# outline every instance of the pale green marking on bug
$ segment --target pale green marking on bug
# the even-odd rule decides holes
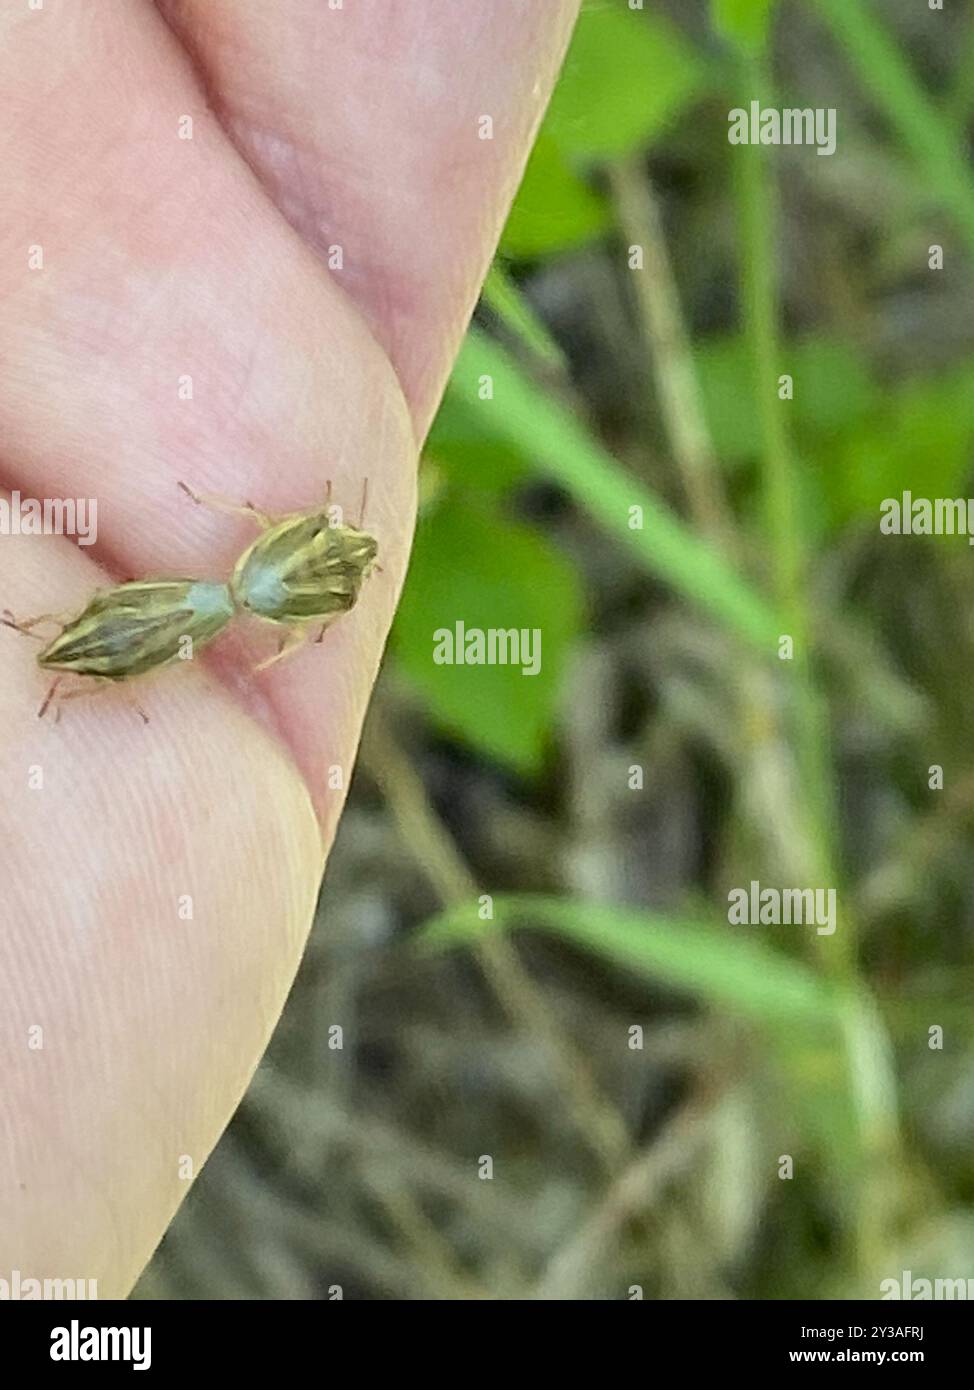
[[[286,585],[270,565],[259,557],[253,557],[247,567],[246,572],[240,582],[240,604],[261,616],[267,616],[273,613],[282,611],[286,608],[288,596]]]
[[[190,609],[201,617],[209,616],[215,618],[222,613],[228,621],[236,611],[234,601],[227,584],[199,581],[194,582],[186,596],[186,602]]]

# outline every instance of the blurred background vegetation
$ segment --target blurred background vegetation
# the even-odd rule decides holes
[[[972,890],[974,616],[971,551],[963,537],[880,536],[879,503],[890,495],[967,496],[974,425],[974,186],[968,166],[974,96],[974,15],[971,6],[864,0],[603,0],[588,3],[424,458],[415,556],[303,968],[275,1040],[242,1107],[138,1287],[141,1297],[512,1298],[688,1298],[878,1297],[884,1277],[974,1277],[974,918]],[[765,886],[836,886],[839,929],[729,926],[726,893],[755,879]],[[727,111],[750,103],[837,108],[838,149],[730,147]],[[433,664],[433,630],[466,625],[542,629],[543,672]],[[794,376],[794,400],[778,400],[780,374]],[[779,660],[780,635],[794,638],[795,659]],[[931,245],[944,246],[944,269],[928,268]],[[930,790],[930,766],[943,766],[944,789]]]

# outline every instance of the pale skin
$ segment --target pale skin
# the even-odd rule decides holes
[[[0,182],[0,435],[4,486],[28,497],[96,497],[98,544],[81,550],[65,537],[0,537],[0,606],[20,615],[80,610],[96,586],[147,574],[227,574],[254,525],[189,503],[177,481],[279,514],[319,502],[327,478],[351,515],[369,475],[369,528],[379,539],[382,571],[369,578],[358,606],[325,634],[254,678],[251,670],[266,648],[232,635],[216,662],[167,672],[133,689],[146,725],[119,689],[70,704],[59,723],[36,718],[47,678],[35,665],[36,643],[0,626],[0,846],[0,1274],[97,1278],[101,1298],[127,1294],[189,1187],[178,1171],[184,1155],[198,1172],[240,1099],[275,1025],[298,964],[343,795],[327,789],[330,766],[351,770],[363,717],[404,573],[412,527],[417,446],[428,428],[566,46],[577,2],[348,0],[339,12],[322,0],[102,0],[90,6],[49,0],[0,8]],[[328,246],[342,245],[345,270],[327,269]],[[479,117],[494,117],[494,141],[477,139]],[[32,246],[43,248],[43,270],[27,268]],[[193,116],[193,139],[178,139],[183,116]]]

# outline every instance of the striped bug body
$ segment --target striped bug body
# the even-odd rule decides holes
[[[96,593],[79,615],[65,625],[62,631],[38,654],[38,664],[48,670],[117,681],[126,680],[165,665],[179,657],[186,649],[186,639],[191,639],[193,650],[214,638],[234,615],[234,605],[226,585],[189,580],[148,580],[125,583]]]
[[[230,589],[238,606],[268,621],[290,626],[312,623],[324,626],[354,607],[363,582],[376,564],[377,542],[371,535],[357,528],[333,524],[327,510],[289,515],[267,528],[239,558],[230,581]]]
[[[43,641],[33,629],[44,622],[56,622],[62,628],[58,635],[45,643],[37,658],[38,665],[56,676],[37,714],[43,716],[60,690],[56,712],[60,716],[60,702],[125,681],[194,654],[196,648],[209,642],[227,625],[236,610],[227,585],[186,579],[130,581],[96,593],[79,615],[64,620],[49,614],[19,622],[7,611],[0,622],[28,636]],[[81,687],[65,692],[61,684],[69,677],[81,678]],[[135,706],[145,723],[149,720],[139,706]]]
[[[195,502],[234,514],[247,516],[261,528],[261,535],[239,556],[228,587],[238,608],[284,629],[277,654],[259,664],[254,670],[261,671],[290,653],[304,641],[309,626],[318,627],[317,641],[321,641],[328,626],[356,604],[364,579],[377,568],[377,540],[360,528],[368,490],[365,480],[359,527],[339,523],[340,511],[330,505],[331,488],[328,484],[326,506],[275,518],[264,514],[250,503],[238,504],[223,498],[199,495],[183,482],[178,485]]]

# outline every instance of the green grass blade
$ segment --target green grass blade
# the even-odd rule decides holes
[[[816,974],[809,966],[739,929],[723,929],[697,921],[606,904],[528,895],[494,897],[492,921],[481,920],[476,902],[450,909],[428,922],[418,936],[420,950],[434,952],[465,946],[492,933],[530,924],[639,975],[691,993],[706,1004],[743,1019],[765,1033],[772,1044],[774,1058],[787,1080],[783,1114],[800,1116],[800,1131],[826,1155],[837,1179],[836,1202],[859,1228],[858,1249],[872,1251],[886,1195],[874,1185],[873,1174],[896,1159],[898,1130],[895,1081],[889,1039],[872,998],[864,992]]]
[[[486,335],[473,328],[467,335],[451,380],[451,396],[476,413],[483,431],[512,442],[530,454],[541,470],[560,483],[591,516],[621,542],[633,550],[648,571],[718,619],[727,628],[770,651],[783,629],[771,607],[716,551],[700,540],[660,501],[622,470],[618,462],[590,437],[583,425],[524,376],[513,359]],[[642,530],[630,527],[630,508],[642,508]],[[481,382],[486,377],[492,382],[493,399],[481,399]]]
[[[482,936],[523,924],[549,930],[577,945],[647,977],[686,990],[709,1003],[759,1023],[790,1027],[799,1023],[839,1025],[846,1000],[841,991],[800,962],[744,935],[748,928],[718,928],[696,921],[599,903],[525,895],[494,897],[492,921],[480,920],[476,902],[447,910],[423,927],[420,939],[426,949],[443,949],[467,945]]]
[[[561,349],[551,336],[547,328],[499,262],[495,261],[490,270],[482,290],[483,302],[523,347],[545,367],[561,374],[567,372],[567,365]]]
[[[952,213],[964,232],[970,247],[974,250],[974,192],[956,127],[938,109],[921,87],[896,44],[863,0],[815,0],[815,4],[872,96],[916,161],[917,173]]]

